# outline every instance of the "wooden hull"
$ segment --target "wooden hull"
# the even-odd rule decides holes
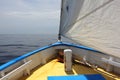
[[[75,73],[74,69],[73,71],[73,74],[93,74],[94,71],[95,73],[99,73],[103,75],[104,75],[107,80],[119,80],[120,68],[120,67],[115,65],[111,65],[109,62],[109,58],[111,58],[107,55],[105,55],[105,54],[98,51],[93,50],[93,49],[82,46],[76,45],[69,43],[58,42],[56,43],[46,46],[34,51],[21,56],[5,64],[0,67],[0,80],[19,80],[17,79],[24,80],[46,80],[46,77],[43,78],[45,79],[30,79],[24,78],[25,75],[29,75],[28,78],[32,75],[31,74],[35,73],[36,68],[39,69],[38,67],[43,66],[40,69],[44,66],[48,65],[47,64],[47,62],[51,61],[51,60],[56,58],[58,51],[58,49],[71,49],[72,51],[73,58],[79,62],[81,62],[88,65],[93,67],[88,69],[93,70],[93,72],[91,72],[91,71],[88,73],[85,72],[85,70],[83,70],[85,73]],[[118,63],[119,64],[120,59],[116,58],[113,57],[114,62]],[[58,74],[59,75],[70,75],[65,73],[64,73],[64,67],[62,67],[63,69],[60,70],[61,72],[62,70],[63,74]],[[56,69],[52,68],[56,71],[57,68],[58,72],[59,70],[59,67],[54,68]],[[53,72],[52,76],[53,75],[57,75],[57,73]],[[118,74],[118,76],[116,76],[110,73]],[[108,63],[103,60],[106,59],[108,60]],[[40,71],[41,74],[41,71],[44,72],[45,72],[43,68],[43,70]],[[76,67],[80,70],[78,71],[81,71],[79,68],[81,67]],[[111,73],[106,72],[107,71],[112,72]],[[46,76],[49,76],[47,73]],[[60,64],[62,65],[64,66],[64,64]],[[49,64],[47,67],[49,68]],[[87,68],[86,68],[87,72],[88,71]],[[85,67],[87,66],[82,66]],[[111,76],[113,77],[108,77]],[[56,65],[58,65],[57,63]],[[74,66],[72,67],[74,68]],[[101,68],[103,69],[100,69]]]

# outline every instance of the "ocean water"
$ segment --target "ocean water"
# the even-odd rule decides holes
[[[0,34],[0,65],[1,65],[19,56],[27,53],[37,49],[43,46],[53,43],[57,41],[57,35],[43,34],[40,35],[36,34],[31,34],[33,35],[29,34]]]

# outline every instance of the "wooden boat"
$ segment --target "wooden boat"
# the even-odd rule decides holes
[[[47,80],[48,76],[57,76],[72,75],[89,74],[100,74],[107,80],[119,80],[119,79],[118,75],[112,74],[114,73],[119,74],[120,72],[118,67],[110,64],[111,62],[115,62],[110,59],[109,60],[109,56],[103,53],[97,51],[90,48],[89,48],[82,46],[69,43],[61,42],[56,42],[56,43],[46,46],[34,51],[23,55],[5,64],[0,67],[1,76],[1,80]],[[64,50],[67,49],[71,49],[72,51],[72,55],[74,60],[75,60],[72,64],[72,70],[70,71],[65,71],[65,64],[58,61],[57,58],[58,50],[60,49]],[[116,58],[116,60],[120,60],[118,59]],[[114,71],[113,73],[111,72]],[[107,72],[108,71],[110,72]]]

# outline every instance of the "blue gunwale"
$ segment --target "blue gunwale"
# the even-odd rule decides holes
[[[72,43],[62,42],[58,42],[51,44],[40,48],[31,52],[25,54],[10,61],[0,66],[0,71],[1,71],[14,64],[17,63],[17,62],[22,60],[32,55],[36,54],[36,53],[44,50],[55,46],[69,46],[78,48],[91,51],[100,53],[105,54],[103,53],[98,51],[91,48],[79,45],[77,45]]]

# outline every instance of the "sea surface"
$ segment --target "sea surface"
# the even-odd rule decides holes
[[[27,53],[37,49],[43,46],[53,43],[57,41],[57,35],[47,34],[39,34],[41,35],[35,34],[0,34],[0,65],[1,65],[19,56]]]

